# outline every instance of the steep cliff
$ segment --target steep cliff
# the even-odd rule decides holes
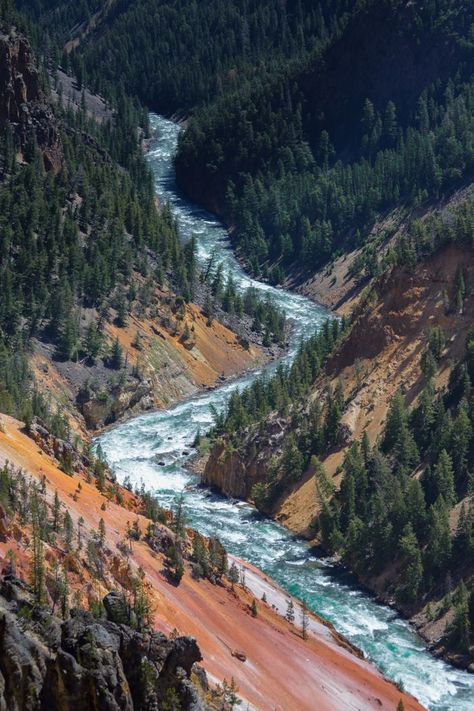
[[[0,127],[10,123],[21,152],[34,137],[42,152],[46,169],[57,172],[61,168],[63,159],[62,143],[57,122],[42,90],[39,73],[33,57],[29,43],[25,37],[13,28],[8,31],[0,29]]]
[[[0,32],[0,139],[2,143],[0,170],[6,179],[0,182],[2,210],[0,232],[9,235],[2,243],[0,260],[3,278],[10,287],[0,310],[0,330],[8,348],[16,328],[28,335],[27,359],[39,393],[68,419],[74,430],[84,434],[141,411],[168,405],[260,363],[273,353],[262,345],[263,335],[252,329],[252,318],[245,314],[240,325],[216,303],[211,318],[204,312],[205,290],[195,273],[190,279],[199,284],[195,296],[200,306],[188,303],[179,293],[177,257],[163,271],[164,254],[182,254],[183,247],[172,219],[156,204],[141,145],[132,141],[125,150],[119,151],[120,136],[143,135],[134,124],[117,128],[124,119],[101,98],[80,87],[76,79],[61,72],[50,77],[54,92],[43,86],[38,64],[25,35],[14,27]],[[132,175],[125,168],[128,161],[141,163],[142,182],[138,177],[130,194]],[[112,367],[109,354],[115,341],[117,346],[117,360]],[[138,244],[155,234],[153,249]],[[88,333],[94,342],[91,353],[85,352]],[[166,246],[167,239],[175,243],[171,251]],[[115,192],[120,190],[123,200],[116,200]],[[78,288],[77,278],[88,281]],[[96,296],[106,290],[108,299]],[[160,279],[154,277],[159,264]],[[40,170],[42,158],[47,171]]]
[[[401,386],[406,392],[409,404],[415,401],[425,381],[421,366],[421,359],[433,327],[440,326],[445,334],[446,345],[436,383],[441,386],[447,383],[453,363],[463,354],[466,335],[474,317],[474,302],[470,290],[461,314],[446,308],[446,300],[453,303],[456,275],[462,267],[468,284],[474,281],[474,264],[472,252],[454,247],[448,247],[419,265],[414,270],[398,267],[381,278],[355,309],[349,334],[327,362],[324,373],[315,383],[308,397],[292,406],[289,413],[273,413],[262,423],[249,427],[237,448],[225,440],[216,442],[205,465],[203,480],[229,496],[249,498],[254,484],[265,480],[271,458],[281,452],[285,437],[299,420],[297,412],[307,412],[315,401],[325,402],[325,389],[339,381],[343,384],[345,405],[342,420],[344,431],[340,444],[329,451],[323,460],[329,475],[339,482],[338,468],[350,443],[360,438],[366,429],[372,443],[379,437],[393,396]],[[300,482],[290,486],[274,505],[273,511],[281,521],[300,534],[309,532],[308,528],[318,511],[318,502],[314,492],[314,472],[310,469]]]
[[[201,698],[190,677],[195,664],[203,658],[194,639],[187,637],[168,638],[160,632],[145,635],[118,621],[112,593],[103,600],[106,613],[102,619],[80,609],[72,610],[68,619],[63,620],[51,613],[48,608],[35,605],[30,587],[11,573],[6,573],[0,579],[0,707],[12,711],[59,711],[72,708],[82,711],[97,709],[105,711],[136,711],[159,707],[173,699],[180,709],[188,711],[203,711],[210,708]],[[206,675],[201,671],[199,675],[207,688]]]
[[[164,524],[146,517],[141,499],[108,479],[100,491],[100,482],[88,473],[87,459],[71,457],[72,475],[58,468],[64,445],[36,428],[34,441],[21,430],[21,424],[3,415],[0,433],[0,481],[5,485],[5,473],[17,477],[20,490],[26,489],[46,506],[48,522],[44,531],[44,567],[49,613],[31,607],[28,588],[9,579],[0,590],[0,608],[7,617],[6,632],[0,636],[0,672],[7,678],[8,659],[12,660],[8,678],[14,678],[18,658],[24,660],[25,675],[32,679],[31,693],[43,693],[53,709],[77,708],[78,693],[91,703],[93,692],[100,686],[104,708],[128,707],[130,695],[135,708],[144,708],[140,691],[156,692],[158,702],[170,687],[187,703],[170,708],[198,709],[188,675],[191,664],[199,659],[198,649],[186,635],[196,637],[204,667],[213,680],[235,680],[240,698],[262,711],[272,711],[276,707],[312,711],[316,700],[321,711],[333,711],[333,694],[364,709],[393,709],[401,698],[410,711],[422,711],[418,703],[385,680],[368,662],[362,659],[325,623],[310,614],[309,638],[305,641],[283,617],[289,596],[263,574],[241,561],[234,561],[246,569],[246,586],[231,583],[222,575],[217,582],[197,575],[192,542],[195,534],[187,529],[184,550],[184,573],[179,585],[169,577],[165,554],[174,541],[174,533]],[[30,512],[25,525],[16,487],[0,511],[0,559],[11,572],[12,560],[17,578],[32,580],[32,529]],[[143,575],[142,584],[151,605],[154,633],[147,632],[144,651],[142,635],[128,628],[137,624],[136,589],[140,569]],[[223,688],[205,690],[205,701],[221,711],[227,710]],[[56,534],[53,527],[56,493],[60,503],[60,528]],[[192,681],[205,688],[203,674],[193,666]],[[16,602],[6,594],[6,583],[21,591]],[[63,533],[66,513],[72,518],[72,535]],[[101,528],[105,536],[98,560],[96,547]],[[69,615],[65,601],[83,610]],[[151,665],[150,670],[136,660],[141,653]],[[252,615],[252,600],[257,599],[258,617]],[[55,621],[64,607],[67,619]],[[10,686],[2,693],[16,699]],[[329,672],[333,680],[330,690],[325,681]],[[109,589],[116,592],[102,600]],[[167,642],[159,632],[172,636]],[[0,485],[3,503],[6,489]],[[267,602],[259,601],[264,592]]]
[[[471,249],[451,244],[415,265],[393,267],[373,283],[354,310],[351,328],[305,396],[296,400],[283,412],[273,412],[235,437],[223,437],[215,443],[204,467],[203,480],[225,494],[255,500],[258,507],[300,535],[325,544],[331,552],[335,550],[323,528],[329,501],[334,497],[334,520],[345,515],[347,500],[348,485],[345,479],[355,452],[361,441],[366,451],[382,451],[394,401],[403,393],[410,430],[417,437],[413,462],[400,465],[410,445],[388,453],[384,472],[395,471],[391,489],[402,480],[408,507],[415,499],[409,487],[420,487],[419,509],[425,522],[419,530],[420,562],[425,594],[408,598],[400,591],[405,579],[397,540],[390,564],[374,564],[366,554],[373,542],[370,533],[359,543],[360,557],[347,553],[351,546],[347,541],[337,549],[347,566],[352,566],[361,582],[409,617],[432,647],[455,664],[472,670],[473,649],[469,634],[462,646],[454,641],[457,592],[465,584],[470,591],[474,582],[472,543],[460,544],[466,529],[467,542],[472,540],[472,498],[463,463],[455,465],[453,491],[445,515],[446,564],[448,571],[430,577],[433,541],[439,534],[434,533],[435,499],[427,484],[431,470],[440,477],[439,448],[445,447],[444,456],[450,465],[462,445],[467,461],[472,461],[472,429],[467,415],[465,435],[460,427],[465,413],[469,412],[471,385],[464,360],[474,318],[474,257]],[[419,428],[424,426],[433,438],[436,406],[454,427],[440,445],[441,433],[425,449]],[[321,426],[327,413],[333,412],[337,400],[338,440],[326,443],[328,420]],[[367,453],[369,478],[377,467]],[[388,492],[381,506],[387,511],[392,504]],[[465,392],[458,383],[462,376],[465,380]],[[433,406],[433,418],[429,424],[429,408]],[[375,490],[382,484],[376,479]],[[440,337],[439,347],[433,344]]]
[[[113,314],[104,325],[104,333],[111,344],[118,340],[123,352],[123,368],[118,372],[99,361],[93,363],[87,360],[65,361],[57,359],[54,345],[34,338],[29,362],[38,388],[65,412],[74,428],[86,435],[122,419],[147,410],[168,406],[193,394],[204,388],[212,388],[218,383],[257,366],[273,356],[272,349],[264,348],[255,333],[249,335],[253,342],[244,339],[215,318],[211,324],[200,307],[194,304],[182,305],[177,315],[177,298],[173,293],[155,289],[153,310],[145,314],[135,307],[125,326],[119,327],[115,324]],[[89,312],[88,318],[97,318],[96,312]],[[140,274],[135,279],[140,283]]]

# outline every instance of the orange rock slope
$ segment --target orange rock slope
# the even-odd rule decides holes
[[[354,325],[349,336],[328,363],[329,378],[320,378],[308,400],[322,398],[329,381],[334,389],[339,381],[343,386],[346,405],[341,422],[347,429],[349,443],[360,440],[366,430],[372,445],[383,430],[392,397],[402,387],[409,405],[414,405],[426,382],[422,373],[421,359],[429,341],[430,329],[437,326],[442,328],[446,341],[435,382],[437,388],[446,385],[453,365],[463,356],[466,334],[474,321],[474,298],[468,294],[461,314],[452,308],[447,314],[444,303],[447,297],[454,304],[456,274],[459,268],[463,268],[465,281],[470,284],[474,278],[474,258],[471,251],[452,245],[439,251],[412,271],[397,268],[379,286],[371,301],[357,313]],[[280,501],[276,518],[297,534],[310,537],[315,534],[310,526],[321,509],[315,487],[314,471],[312,466]],[[341,481],[340,469],[348,444],[329,453],[323,460],[325,470],[338,487]]]
[[[246,590],[237,585],[233,592],[228,584],[214,585],[205,580],[196,581],[186,572],[179,586],[170,585],[163,573],[163,556],[152,551],[144,541],[133,543],[131,564],[142,567],[152,587],[156,605],[156,626],[167,632],[174,630],[196,636],[204,658],[204,665],[213,682],[234,677],[239,688],[239,694],[250,707],[266,711],[326,711],[378,709],[394,711],[401,698],[407,711],[422,710],[420,704],[384,679],[379,672],[366,661],[358,657],[330,627],[313,615],[310,620],[309,640],[304,641],[295,627],[288,624],[273,608],[285,609],[287,595],[260,572],[246,564]],[[68,476],[58,469],[57,463],[43,452],[21,429],[21,423],[1,415],[2,425],[0,436],[0,465],[7,460],[39,480],[45,477],[48,498],[57,490],[61,500],[67,507],[75,524],[82,515],[86,534],[97,527],[101,518],[105,521],[108,548],[115,551],[117,543],[124,540],[128,522],[136,519],[133,512],[106,499],[94,486],[78,476]],[[258,614],[256,618],[251,615],[250,605],[254,595],[257,600]],[[6,555],[8,542],[0,545],[0,555]],[[139,515],[142,532],[149,521]],[[233,654],[237,650],[244,652],[245,662]],[[268,602],[260,602],[264,591]],[[21,541],[14,544],[18,550],[22,547]]]
[[[213,387],[220,379],[233,377],[268,360],[268,354],[256,345],[248,343],[216,319],[210,323],[200,308],[193,304],[184,305],[176,310],[174,294],[157,290],[154,295],[155,314],[131,314],[125,327],[115,325],[112,318],[103,325],[107,342],[119,341],[128,370],[135,369],[141,373],[141,383],[135,383],[135,390],[143,386],[143,394],[146,407],[162,408],[188,397],[203,388]],[[36,384],[41,391],[66,414],[73,429],[88,437],[86,423],[78,410],[76,399],[80,384],[102,378],[102,390],[110,395],[111,387],[107,381],[117,377],[116,370],[98,374],[86,361],[63,363],[55,361],[53,347],[38,342],[29,360]],[[144,409],[139,401],[133,408],[123,404],[120,417],[133,415]],[[97,317],[95,310],[83,310],[84,328],[88,319]],[[89,429],[101,429],[102,423],[89,423]],[[140,344],[137,348],[137,335]]]

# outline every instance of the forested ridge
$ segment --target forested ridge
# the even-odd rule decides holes
[[[136,137],[141,117],[129,101],[125,100],[116,110],[111,123],[101,125],[86,118],[85,111],[55,107],[55,114],[48,107],[44,125],[18,133],[18,124],[7,120],[2,125],[1,148],[2,157],[0,195],[0,279],[4,296],[0,306],[0,323],[2,339],[2,411],[27,417],[45,412],[40,397],[26,396],[31,390],[26,360],[30,339],[36,335],[54,343],[57,357],[66,360],[82,357],[106,359],[113,368],[120,366],[121,356],[118,346],[105,342],[100,320],[106,317],[108,308],[115,307],[119,321],[124,319],[136,294],[132,288],[132,278],[135,271],[162,284],[169,278],[179,288],[187,289],[186,256],[170,213],[166,208],[160,213],[155,208],[153,185]],[[56,136],[56,169],[47,169],[37,138],[41,128]],[[35,104],[48,106],[48,88],[41,88],[32,69],[35,97],[31,110],[35,112]],[[33,62],[27,40],[11,35],[21,48],[18,61]],[[79,307],[94,308],[99,316],[85,324],[79,318]]]
[[[337,253],[362,245],[367,231],[382,212],[401,203],[410,208],[452,190],[472,169],[472,44],[470,32],[474,9],[470,3],[407,4],[390,1],[359,3],[351,18],[327,41],[314,58],[288,65],[197,111],[181,140],[177,160],[177,174],[183,187],[221,213],[234,228],[235,245],[252,270],[279,283],[289,271],[299,269],[310,273]]]
[[[138,96],[148,107],[166,114],[188,113],[193,107],[211,102],[218,96],[264,72],[313,51],[316,43],[332,34],[345,12],[355,4],[353,0],[322,1],[314,4],[308,0],[291,0],[287,3],[259,2],[252,0],[224,2],[176,0],[120,0],[104,11],[104,17],[90,38],[65,60],[71,62],[77,75],[89,86],[107,95],[114,95],[120,85],[130,96]],[[98,9],[98,4],[90,1],[81,6],[73,3],[33,3],[22,0],[19,5],[51,36],[51,42],[60,48],[67,40],[71,30],[80,20],[84,21]]]
[[[62,56],[63,66],[74,72],[81,82],[115,101],[122,91],[161,113],[186,115],[190,120],[181,138],[176,164],[178,181],[186,192],[226,218],[241,257],[253,273],[279,284],[288,274],[313,272],[336,254],[363,245],[366,234],[381,213],[400,204],[409,210],[452,191],[472,171],[472,26],[474,9],[470,3],[440,1],[407,4],[398,0],[368,1],[262,3],[166,2],[141,0],[116,3],[103,9],[98,23],[73,50]],[[47,6],[25,2],[21,6],[50,36],[51,53],[58,59],[71,30],[79,21],[72,4]],[[98,10],[89,2],[82,21]]]
[[[379,447],[371,449],[366,438],[350,447],[343,464],[344,477],[340,492],[332,499],[330,487],[324,491],[327,480],[322,469],[317,474],[323,506],[318,522],[322,540],[329,550],[340,553],[351,569],[364,577],[386,574],[393,587],[397,601],[408,609],[416,609],[422,601],[442,598],[441,604],[433,606],[426,613],[434,618],[454,605],[454,617],[444,634],[446,646],[467,654],[474,639],[474,590],[466,588],[463,579],[471,576],[474,563],[474,517],[472,469],[474,439],[472,395],[473,378],[472,355],[474,343],[472,330],[466,341],[466,357],[454,367],[446,392],[437,393],[429,379],[415,408],[409,413],[400,392],[393,400]],[[434,332],[429,357],[435,363],[434,353],[439,353],[439,336]],[[457,525],[453,536],[450,520],[453,510],[457,510]],[[413,476],[421,465],[421,477]]]
[[[246,478],[253,476],[254,485],[248,494],[262,511],[274,513],[287,494],[307,481],[314,481],[314,494],[319,510],[306,534],[322,543],[326,550],[334,554],[366,584],[409,615],[421,613],[423,625],[435,625],[442,620],[437,646],[457,658],[471,659],[474,636],[474,592],[472,588],[474,565],[474,519],[472,463],[474,459],[473,361],[474,335],[464,311],[473,287],[460,262],[451,285],[447,284],[427,335],[416,334],[424,344],[420,359],[417,382],[424,384],[411,407],[406,405],[406,392],[401,390],[393,396],[385,422],[371,444],[367,434],[376,402],[367,403],[366,427],[362,436],[355,440],[349,426],[351,408],[356,408],[357,392],[369,377],[371,362],[365,369],[351,353],[355,345],[377,339],[377,333],[365,332],[360,315],[370,311],[378,301],[390,303],[392,297],[384,293],[386,279],[401,287],[420,271],[430,258],[454,246],[468,254],[474,244],[474,212],[470,192],[453,207],[411,222],[406,234],[378,261],[373,261],[375,277],[354,318],[326,323],[319,335],[303,344],[290,370],[281,369],[270,379],[258,379],[249,389],[232,394],[225,415],[217,419],[213,433],[209,483],[213,483],[212,468],[227,469],[234,453]],[[442,310],[454,330],[468,328],[461,357],[450,363],[448,384],[439,386],[440,369],[446,367],[448,339],[438,323]],[[354,381],[348,390],[339,376],[331,385],[337,371],[338,355],[345,348],[347,359],[342,364],[352,364]],[[341,465],[329,476],[324,463],[336,452],[345,453]],[[409,319],[402,311],[394,319]],[[262,447],[267,447],[264,458],[259,453]]]
[[[143,141],[149,136],[146,110],[120,90],[94,115],[97,100],[78,82],[75,100],[65,94],[64,74],[53,65],[56,36],[42,46],[42,63],[39,69],[25,36],[13,27],[27,28],[28,23],[7,3],[3,9],[2,29],[7,58],[0,141],[0,280],[4,296],[0,305],[2,410],[30,420],[33,414],[48,420],[46,401],[35,392],[28,366],[33,338],[54,346],[54,358],[58,361],[80,361],[91,366],[103,364],[111,370],[110,382],[128,377],[125,355],[118,339],[112,341],[103,328],[109,323],[125,328],[131,314],[154,313],[156,289],[170,290],[180,311],[193,299],[199,299],[210,327],[214,319],[248,319],[252,332],[260,335],[265,347],[276,341],[283,345],[286,331],[284,316],[268,300],[262,301],[252,289],[241,297],[220,265],[211,260],[204,274],[199,272],[194,238],[184,245],[167,204],[157,208],[152,176],[143,154]],[[25,93],[7,102],[9,76],[21,71],[25,73]],[[38,24],[29,28],[39,42]],[[138,334],[132,347],[142,348]],[[188,328],[182,338],[191,339]],[[91,390],[87,384],[81,398]]]
[[[179,184],[191,195],[226,218],[240,255],[252,272],[279,284],[289,272],[311,273],[338,253],[360,246],[379,214],[402,203],[408,209],[452,191],[472,169],[472,4],[442,0],[407,4],[398,0],[368,1],[262,3],[166,2],[126,0],[101,9],[101,18],[75,49],[62,56],[62,61],[82,82],[115,101],[122,91],[155,110],[189,116],[188,130],[181,137],[176,165]],[[57,61],[73,28],[81,24],[77,6],[22,2],[19,7],[50,36],[49,47]],[[99,9],[89,2],[82,9],[83,24]]]
[[[77,77],[78,85],[100,92],[113,110],[114,120],[103,127],[88,120],[83,110],[59,112],[66,170],[54,175],[45,171],[34,134],[23,148],[25,161],[17,165],[15,137],[7,129],[3,137],[4,177],[0,186],[2,283],[6,297],[0,306],[3,340],[1,367],[5,384],[0,408],[21,414],[28,374],[24,353],[29,337],[39,334],[54,341],[58,358],[101,358],[113,368],[123,360],[118,344],[101,343],[101,322],[111,308],[118,324],[125,322],[134,302],[147,302],[149,289],[137,294],[130,282],[133,271],[152,283],[171,285],[185,302],[204,292],[203,310],[211,321],[217,307],[237,316],[250,315],[266,343],[284,342],[285,324],[281,313],[249,291],[243,298],[213,258],[201,275],[196,269],[194,240],[182,247],[169,210],[155,211],[151,181],[138,146],[136,126],[147,136],[146,112],[139,105],[187,119],[176,158],[177,181],[187,194],[225,218],[240,258],[254,275],[279,285],[288,277],[308,277],[336,257],[362,248],[347,272],[360,283],[373,278],[378,284],[398,266],[410,274],[447,245],[469,250],[474,246],[473,196],[462,194],[454,210],[433,210],[471,181],[474,164],[474,3],[449,0],[405,3],[400,0],[369,0],[330,2],[187,2],[183,0],[121,0],[106,7],[22,1],[36,41],[49,26],[43,58]],[[366,583],[383,580],[383,595],[409,615],[420,611],[430,621],[450,619],[441,639],[445,648],[467,657],[474,643],[474,526],[472,463],[474,456],[473,333],[468,333],[463,354],[450,364],[450,382],[436,386],[444,344],[442,328],[432,327],[421,365],[425,387],[411,408],[401,391],[393,398],[387,421],[371,446],[366,435],[353,443],[341,420],[346,404],[342,384],[335,384],[313,403],[315,383],[326,377],[326,365],[353,330],[352,320],[328,321],[320,333],[303,344],[292,366],[231,396],[226,413],[217,416],[210,444],[223,447],[224,459],[242,451],[251,461],[258,439],[284,423],[282,439],[250,497],[266,513],[312,469],[321,511],[312,523],[311,533]],[[443,295],[442,306],[461,319],[470,286],[459,268],[451,298]],[[374,242],[366,239],[375,224],[396,208],[407,218],[404,233],[395,239],[389,225]],[[320,462],[328,453],[347,448],[336,486]],[[81,329],[76,314],[81,305],[98,310],[98,322]],[[73,47],[64,44],[80,32],[100,8],[102,17]],[[26,410],[43,412],[43,403],[33,398]],[[366,308],[375,293],[368,287]]]

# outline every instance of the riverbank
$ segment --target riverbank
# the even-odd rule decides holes
[[[333,622],[341,633],[364,652],[392,680],[399,681],[434,711],[451,711],[454,703],[459,711],[471,711],[469,681],[466,674],[457,673],[428,654],[420,640],[405,623],[390,611],[359,591],[356,586],[331,574],[329,562],[312,556],[306,545],[244,504],[225,500],[199,488],[184,466],[189,456],[188,443],[193,441],[197,431],[206,432],[223,410],[232,392],[253,382],[252,375],[167,410],[139,417],[106,433],[99,442],[120,481],[128,477],[132,483],[155,491],[161,505],[169,508],[178,492],[184,491],[185,508],[189,524],[205,535],[217,535],[230,553],[254,564],[285,590],[302,600],[312,609]],[[152,127],[159,132],[159,141],[154,142],[149,157],[155,176],[157,191],[171,206],[185,235],[195,234],[200,263],[206,263],[214,250],[239,289],[254,286],[264,294],[270,294],[295,325],[289,354],[282,360],[288,364],[295,354],[300,338],[313,332],[326,318],[327,312],[300,296],[253,281],[241,271],[229,246],[226,233],[211,215],[188,203],[175,190],[172,160],[178,129],[170,122],[152,115]],[[273,372],[274,364],[267,371]]]
[[[206,468],[206,457],[192,463],[192,470],[204,478],[205,482],[232,497],[242,496],[239,482],[245,482],[243,499],[248,496],[254,484],[265,482],[270,458],[281,455],[285,435],[289,432],[297,436],[313,402],[324,401],[329,388],[341,388],[344,405],[341,411],[341,426],[345,436],[320,460],[329,479],[337,490],[341,487],[344,459],[352,443],[360,441],[366,433],[372,446],[382,438],[391,402],[398,391],[405,393],[408,407],[415,407],[427,383],[422,366],[432,329],[440,327],[445,343],[436,371],[430,383],[434,393],[442,392],[450,379],[454,365],[462,356],[474,313],[472,294],[467,296],[461,314],[452,309],[440,309],[441,295],[449,293],[461,267],[467,280],[474,274],[473,252],[451,244],[421,262],[408,273],[398,267],[376,283],[366,303],[359,306],[353,327],[346,340],[329,359],[325,373],[317,380],[306,398],[296,403],[291,412],[270,415],[265,422],[248,428],[237,446],[230,447],[226,441],[217,443]],[[473,649],[449,649],[446,633],[453,621],[455,613],[451,601],[461,578],[470,590],[473,583],[472,563],[466,560],[462,566],[452,566],[452,577],[445,583],[442,577],[430,585],[425,595],[412,603],[401,603],[396,589],[404,580],[395,566],[371,576],[359,571],[358,579],[361,586],[408,620],[424,640],[430,652],[458,668],[473,672]],[[290,482],[278,499],[264,511],[294,533],[312,542],[317,532],[315,522],[321,510],[321,502],[317,494],[314,461],[296,482]],[[464,510],[468,511],[473,498],[466,492],[453,508],[449,522],[451,536],[454,540]],[[421,468],[413,474],[418,479],[427,462],[421,461]],[[340,264],[335,271],[340,279]],[[330,279],[329,273],[319,278]]]
[[[245,562],[245,587],[224,582],[215,586],[205,579],[195,580],[187,564],[183,579],[178,586],[171,583],[166,573],[163,554],[147,545],[144,535],[150,522],[146,517],[137,512],[131,496],[120,505],[103,494],[83,476],[66,474],[59,469],[56,461],[42,451],[21,429],[21,423],[3,416],[0,434],[0,466],[6,461],[26,472],[45,487],[47,499],[52,501],[55,492],[67,507],[75,531],[80,519],[85,542],[89,531],[96,531],[102,518],[106,533],[105,569],[119,581],[125,580],[127,566],[115,549],[126,540],[130,520],[135,520],[142,536],[130,546],[127,560],[136,571],[139,567],[144,571],[154,599],[156,628],[169,634],[174,631],[195,636],[204,658],[204,666],[212,678],[219,681],[234,678],[239,688],[239,695],[259,711],[314,711],[314,702],[323,711],[364,708],[393,710],[401,697],[407,710],[420,711],[422,706],[382,677],[372,665],[354,655],[329,628],[311,615],[308,641],[303,640],[296,624],[292,626],[279,615],[288,597],[275,583]],[[0,556],[5,559],[8,549],[15,549],[17,573],[28,577],[29,557],[25,541],[17,529],[15,540],[0,541]],[[91,578],[80,587],[81,596],[103,591],[100,582]],[[252,602],[257,596],[257,618],[252,615]],[[88,566],[83,553],[80,560],[87,572]],[[265,591],[267,603],[260,601]],[[80,573],[79,561],[74,569]]]

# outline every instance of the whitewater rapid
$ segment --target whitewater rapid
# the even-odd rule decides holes
[[[277,524],[261,516],[247,504],[225,499],[196,486],[198,480],[185,469],[186,462],[192,454],[192,443],[197,432],[205,433],[213,424],[212,410],[222,411],[231,392],[248,384],[260,373],[256,372],[166,410],[140,416],[105,433],[98,439],[109,462],[121,482],[128,476],[133,484],[144,482],[146,488],[155,492],[162,506],[169,507],[178,492],[184,491],[187,517],[190,525],[206,535],[217,535],[229,552],[253,564],[277,581],[285,590],[302,600],[316,613],[332,622],[338,631],[362,650],[371,661],[389,678],[399,683],[431,711],[474,711],[474,676],[451,667],[428,653],[421,638],[396,614],[359,589],[353,580],[330,561],[314,555],[308,546]],[[153,133],[148,158],[155,177],[156,192],[162,202],[169,202],[177,219],[183,240],[196,235],[199,263],[205,264],[214,250],[226,273],[231,273],[237,288],[256,287],[284,310],[293,327],[291,347],[284,360],[292,361],[301,339],[311,336],[329,314],[324,309],[303,297],[254,281],[244,273],[233,255],[225,229],[215,218],[183,198],[176,189],[173,160],[180,128],[166,118],[151,115]],[[269,372],[277,366],[273,363],[264,369]]]

